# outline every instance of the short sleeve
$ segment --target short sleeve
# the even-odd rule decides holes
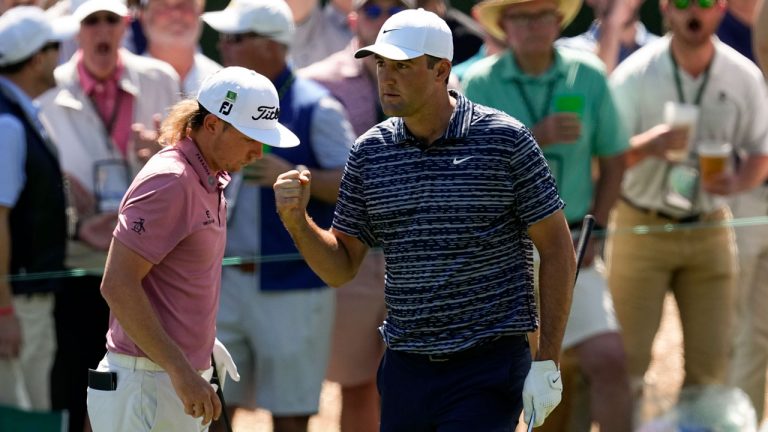
[[[0,115],[0,131],[2,131],[3,136],[0,142],[0,183],[0,205],[10,208],[14,207],[26,181],[25,173],[26,153],[26,137],[23,125],[14,117],[10,115]]]
[[[113,233],[115,238],[148,261],[156,265],[189,234],[188,211],[191,195],[177,174],[164,173],[154,175],[134,184],[124,198],[120,209],[117,226]]]
[[[609,82],[612,96],[616,105],[619,116],[625,129],[630,137],[643,132],[640,128],[640,102],[636,90],[641,87],[633,80],[637,79],[631,74],[631,70],[621,63],[614,72],[610,75]]]
[[[363,166],[363,160],[359,145],[356,145],[351,152],[343,173],[339,194],[336,206],[333,224],[334,228],[346,234],[359,239],[369,247],[374,247],[376,242],[370,226],[365,199],[363,178],[362,174]]]
[[[522,128],[514,145],[514,150],[511,165],[511,174],[516,197],[518,215],[525,224],[529,226],[549,216],[564,207],[564,203],[559,196],[555,181],[550,171],[545,158],[528,128]]]
[[[594,153],[599,156],[604,157],[620,154],[627,150],[629,146],[629,140],[624,123],[618,112],[612,91],[608,86],[607,81],[600,79],[600,101],[596,104],[597,114],[595,118],[600,119],[595,126]]]

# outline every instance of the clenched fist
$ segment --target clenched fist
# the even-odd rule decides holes
[[[301,224],[305,219],[306,210],[310,195],[311,173],[305,166],[297,166],[296,169],[280,174],[273,186],[276,202],[276,207],[281,219],[288,230]]]

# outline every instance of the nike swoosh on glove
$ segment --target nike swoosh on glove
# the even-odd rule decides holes
[[[213,354],[216,370],[217,370],[221,387],[223,390],[227,374],[235,381],[238,382],[240,378],[237,368],[230,354],[224,345],[216,337],[213,349]]]
[[[563,387],[560,373],[554,361],[550,360],[544,361],[534,361],[524,383],[523,394],[524,418],[528,424],[535,409],[534,427],[538,427],[542,425],[545,419],[555,408],[561,400]]]

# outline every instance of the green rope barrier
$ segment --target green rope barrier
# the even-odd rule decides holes
[[[707,221],[679,224],[645,225],[639,225],[629,228],[607,230],[595,230],[593,234],[594,238],[604,238],[608,236],[625,235],[643,235],[674,232],[679,231],[701,230],[719,227],[731,227],[735,229],[763,225],[768,225],[768,216],[760,216],[734,219],[727,221]],[[101,276],[104,268],[76,268],[70,270],[47,272],[16,274],[4,277],[9,282],[90,276]],[[292,254],[284,254],[264,256],[241,256],[225,257],[222,262],[222,266],[231,266],[249,263],[266,263],[303,260],[302,256],[296,252]]]

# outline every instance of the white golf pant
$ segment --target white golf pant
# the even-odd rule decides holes
[[[87,407],[93,432],[141,432],[208,431],[208,425],[202,426],[202,418],[195,418],[186,414],[182,403],[174,389],[168,374],[158,365],[146,358],[136,357],[108,352],[98,367],[98,371],[112,371],[117,373],[117,389],[112,391],[87,388]],[[210,368],[200,374],[209,381],[214,369]]]

